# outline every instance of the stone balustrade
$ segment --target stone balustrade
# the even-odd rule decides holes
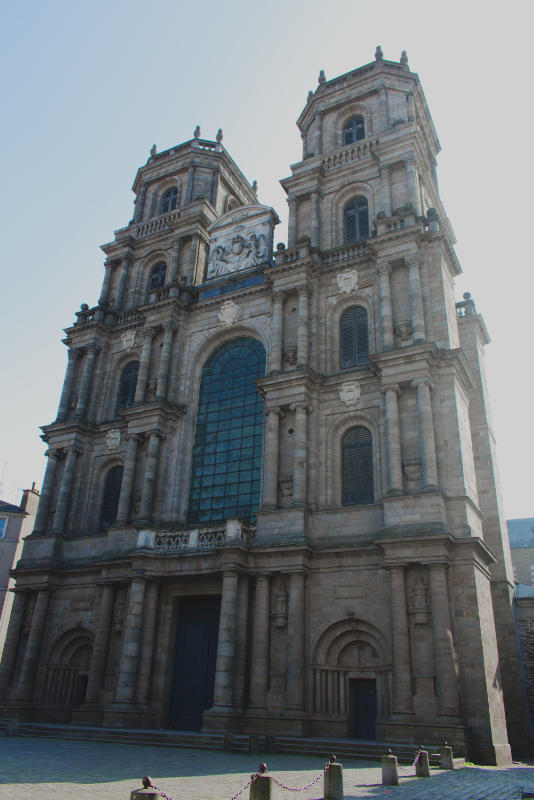
[[[358,160],[370,156],[373,152],[374,148],[379,145],[379,139],[373,140],[362,140],[345,146],[323,157],[321,163],[323,172]]]
[[[366,242],[362,242],[360,243],[344,244],[343,246],[335,248],[323,253],[322,258],[322,264],[325,266],[332,266],[336,265],[369,255],[369,248]]]
[[[201,528],[197,527],[176,531],[143,529],[139,531],[137,546],[141,549],[152,549],[160,551],[175,553],[189,550],[221,546],[235,541],[239,542],[250,543],[255,540],[256,528],[234,519],[220,525]]]
[[[159,215],[145,222],[137,224],[135,227],[134,235],[137,240],[160,232],[164,230],[171,230],[171,224],[181,216],[181,210],[175,210],[166,214]]]
[[[466,291],[463,296],[465,300],[456,302],[456,311],[458,318],[461,318],[472,315],[477,313],[475,303],[470,293]]]

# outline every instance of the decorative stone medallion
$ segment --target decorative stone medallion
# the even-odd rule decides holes
[[[121,341],[124,349],[128,350],[128,351],[132,349],[135,343],[135,339],[136,331],[134,330],[130,330],[122,333],[121,336]]]
[[[238,305],[233,300],[229,300],[222,303],[222,304],[218,314],[219,323],[225,327],[229,327],[236,323],[239,317],[240,313]]]
[[[422,465],[420,459],[411,459],[409,460],[405,460],[402,465],[404,474],[406,476],[407,480],[411,482],[420,481],[422,477]]]
[[[293,479],[290,477],[287,478],[283,477],[278,480],[278,484],[281,496],[285,498],[291,497],[293,493]]]
[[[410,339],[412,335],[413,330],[412,326],[412,322],[408,320],[409,321],[400,321],[395,324],[395,333],[398,338],[402,341],[406,341]]]
[[[350,381],[342,384],[339,389],[339,396],[341,401],[348,407],[355,406],[360,402],[362,395],[360,385],[355,381]]]
[[[114,428],[109,430],[105,437],[107,446],[109,450],[115,450],[119,447],[121,440],[121,435],[119,429]]]
[[[348,294],[355,290],[358,284],[358,274],[356,269],[339,273],[336,277],[338,286],[341,291]]]

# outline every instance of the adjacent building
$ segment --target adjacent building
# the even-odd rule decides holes
[[[134,218],[103,249],[107,259],[99,304],[82,306],[66,335],[68,365],[56,420],[43,428],[49,456],[37,518],[17,570],[17,589],[0,677],[4,714],[30,719],[71,720],[93,724],[334,736],[435,743],[445,740],[485,763],[509,763],[510,744],[525,745],[525,722],[512,613],[513,575],[500,507],[482,352],[490,337],[470,295],[455,303],[454,278],[460,273],[453,233],[438,193],[436,159],[440,146],[418,76],[410,70],[405,52],[399,62],[386,61],[379,47],[373,62],[329,81],[322,72],[297,121],[303,144],[302,158],[282,182],[289,204],[287,243],[273,246],[277,212],[261,202],[222,144],[222,130],[212,142],[199,136],[151,157],[136,173]]]

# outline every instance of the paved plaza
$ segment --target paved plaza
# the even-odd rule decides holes
[[[140,787],[142,775],[149,774],[156,785],[174,800],[230,800],[247,783],[262,757],[173,747],[145,746],[18,736],[13,738],[2,737],[0,744],[0,800],[19,798],[26,800],[96,799],[101,800],[129,800],[131,790]],[[400,787],[382,787],[380,766],[376,762],[344,760],[344,789],[346,798],[366,798],[381,797],[402,800],[519,800],[524,790],[534,790],[534,768],[523,764],[507,769],[470,767],[453,773],[434,770],[430,779],[415,779],[411,769],[404,769]],[[270,774],[286,786],[299,787],[309,784],[321,771],[325,763],[315,757],[276,754],[266,757]],[[323,797],[323,783],[322,778],[308,789],[298,793],[300,800],[317,800]],[[272,800],[281,800],[295,795],[275,786]],[[248,800],[248,790],[244,790],[241,798]]]

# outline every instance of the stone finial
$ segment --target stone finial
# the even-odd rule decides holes
[[[408,59],[406,50],[403,50],[401,54],[400,60],[400,64],[404,67],[408,67]]]
[[[381,45],[377,45],[375,52],[375,60],[379,61],[383,60],[383,53]]]
[[[222,128],[219,128],[217,133],[216,140],[219,144],[222,142],[223,138],[223,133]]]
[[[155,144],[154,143],[150,149],[150,156],[155,156],[157,153],[157,145]]]
[[[252,191],[256,194],[257,194],[258,188],[258,184],[257,180],[254,180],[252,183]]]
[[[194,133],[194,138],[198,140],[200,137],[200,127],[198,124],[195,128]]]
[[[319,85],[321,85],[325,83],[326,81],[325,73],[323,69],[321,69],[318,77],[318,81]]]
[[[309,90],[307,97],[307,103],[310,103],[313,98],[314,93],[313,90]]]

